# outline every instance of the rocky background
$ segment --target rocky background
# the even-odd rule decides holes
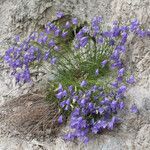
[[[115,150],[150,150],[150,76],[150,39],[141,39],[134,37],[130,37],[130,40],[128,44],[128,52],[127,61],[130,65],[137,75],[137,81],[136,85],[130,88],[127,94],[129,98],[126,100],[129,107],[134,103],[136,104],[139,110],[139,114],[132,114],[127,112],[128,115],[124,116],[124,123],[118,128],[115,131],[101,135],[90,141],[88,145],[85,145],[81,143],[65,143],[61,138],[62,133],[66,131],[68,127],[64,127],[59,134],[60,134],[57,138],[48,137],[44,140],[38,140],[34,139],[30,140],[18,136],[19,133],[14,132],[5,125],[5,120],[2,121],[2,115],[0,115],[0,150]],[[104,20],[108,23],[120,17],[125,20],[132,17],[137,17],[142,24],[147,28],[150,28],[150,0],[0,0],[0,52],[3,53],[11,44],[11,37],[20,33],[24,37],[28,35],[32,31],[42,27],[47,22],[55,19],[55,13],[59,10],[63,11],[66,14],[70,14],[84,20],[90,21],[93,16],[98,15],[103,16]],[[43,74],[39,74],[38,81],[31,85],[25,85],[21,87],[15,84],[15,81],[10,76],[6,67],[2,64],[0,64],[1,73],[0,74],[0,114],[4,114],[4,104],[16,97],[38,89],[44,88],[47,78]],[[16,111],[17,108],[12,111]]]

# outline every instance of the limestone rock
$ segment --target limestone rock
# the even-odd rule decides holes
[[[138,80],[136,84],[128,90],[129,99],[127,101],[129,108],[134,102],[137,106],[140,113],[132,115],[129,111],[124,118],[124,123],[118,128],[115,131],[98,136],[90,141],[88,145],[71,143],[67,143],[61,139],[64,128],[60,134],[60,137],[56,138],[52,143],[47,137],[46,141],[41,142],[36,140],[32,140],[20,139],[17,134],[13,135],[7,131],[5,135],[0,134],[0,150],[81,150],[113,150],[111,149],[120,150],[149,150],[150,148],[150,103],[150,39],[141,40],[133,36],[128,44],[128,54],[127,59],[130,65],[133,66],[132,70],[136,72]],[[150,24],[150,0],[1,0],[0,3],[0,49],[3,53],[11,44],[11,37],[20,33],[24,37],[28,35],[32,31],[37,29],[42,26],[48,21],[55,19],[55,12],[59,10],[71,15],[79,17],[81,19],[90,21],[93,16],[98,15],[103,16],[105,21],[107,22],[115,20],[121,17],[126,20],[136,16],[144,25],[144,27],[148,28]],[[15,85],[15,81],[10,76],[7,69],[1,67],[0,86],[0,105],[4,104],[6,100],[9,100],[13,97],[17,97],[28,92],[31,88],[36,89],[44,86],[46,81],[37,82],[33,85],[25,85],[21,87]]]

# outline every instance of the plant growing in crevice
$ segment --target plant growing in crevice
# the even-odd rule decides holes
[[[134,19],[124,24],[120,21],[114,21],[111,27],[107,28],[101,17],[94,17],[91,23],[80,24],[78,18],[70,18],[65,20],[63,13],[57,12],[57,18],[61,21],[51,22],[47,23],[43,32],[33,32],[27,39],[8,49],[5,54],[4,59],[12,69],[12,73],[15,77],[17,82],[26,82],[31,81],[30,70],[33,67],[41,67],[45,61],[51,64],[51,73],[55,77],[49,82],[49,86],[47,99],[56,103],[59,108],[60,116],[57,121],[61,124],[69,119],[70,128],[73,130],[65,136],[65,139],[72,140],[78,138],[82,140],[86,143],[90,134],[96,134],[100,133],[104,130],[112,130],[116,125],[122,121],[119,117],[118,113],[124,109],[125,105],[124,101],[125,97],[125,93],[127,90],[127,85],[136,83],[134,77],[126,67],[122,60],[123,57],[126,53],[126,43],[129,35],[134,34],[143,38],[149,36],[150,32],[142,29],[138,21]]]

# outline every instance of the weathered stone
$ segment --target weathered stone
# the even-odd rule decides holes
[[[149,119],[150,111],[150,62],[150,39],[142,40],[135,37],[129,37],[131,38],[128,43],[128,53],[127,60],[133,71],[135,71],[137,75],[137,83],[129,89],[128,93],[129,99],[127,99],[127,106],[130,107],[134,103],[136,104],[139,110],[139,114],[132,114],[128,112],[126,116],[123,117],[125,121],[115,131],[98,136],[94,139],[92,139],[88,145],[81,144],[67,143],[61,139],[61,136],[57,138],[52,142],[47,138],[45,142],[34,140],[19,139],[16,132],[12,135],[11,131],[0,131],[0,150],[38,150],[42,149],[49,150],[72,150],[76,149],[99,150],[110,150],[114,149],[119,150],[148,150],[150,141],[149,134],[150,136],[150,117]],[[61,10],[67,14],[79,17],[82,20],[86,20],[90,21],[95,15],[99,15],[103,16],[105,21],[107,22],[115,20],[121,17],[125,20],[136,17],[143,23],[145,28],[148,28],[150,23],[150,0],[77,0],[8,0],[1,0],[0,3],[0,50],[4,52],[11,43],[11,38],[16,34],[21,33],[22,37],[26,36],[33,30],[43,26],[48,21],[54,20],[56,11]],[[33,85],[25,85],[21,87],[15,84],[15,82],[9,74],[7,70],[2,67],[0,79],[0,105],[4,104],[6,100],[9,100],[13,97],[17,97],[28,92],[31,89],[35,90],[40,87],[43,88],[47,79],[44,75],[44,80],[37,82]],[[42,74],[39,80],[43,79]],[[14,111],[16,111],[20,108],[15,108]],[[61,135],[66,128],[59,134]]]

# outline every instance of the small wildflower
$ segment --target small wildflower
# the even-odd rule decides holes
[[[58,17],[56,18],[61,18],[65,15],[64,14],[63,12],[57,12],[56,16]]]
[[[62,92],[58,92],[60,93],[56,94],[57,99],[62,99],[63,97],[63,93]]]
[[[78,19],[77,18],[73,18],[72,21],[73,24],[76,25],[78,24]]]
[[[14,42],[19,42],[20,40],[20,36],[18,35],[16,35],[14,40],[16,41]]]
[[[55,42],[54,39],[51,39],[49,42],[49,47],[51,47],[55,46]]]
[[[106,67],[104,66],[106,65],[108,61],[106,60],[105,60],[101,62],[102,67]]]
[[[58,121],[59,124],[62,124],[63,122],[63,116],[61,116],[63,115],[59,116]]]
[[[88,37],[82,37],[80,40],[80,45],[81,47],[85,47],[88,42]]]
[[[122,85],[118,90],[118,94],[124,94],[126,92],[127,88],[125,85]]]
[[[62,33],[62,37],[64,38],[68,35],[68,31]]]
[[[56,37],[59,36],[59,35],[61,31],[58,29],[54,32],[54,34]]]
[[[53,57],[50,62],[52,65],[56,64],[57,58],[55,57]]]
[[[97,77],[99,74],[99,69],[96,69],[95,74]]]
[[[120,102],[119,105],[119,107],[121,110],[124,109],[125,106],[124,102]]]
[[[138,113],[139,112],[137,106],[134,104],[133,104],[130,109],[131,113]]]
[[[83,80],[80,85],[82,87],[88,86],[87,85],[87,81],[85,80]]]
[[[104,42],[104,38],[100,37],[99,37],[97,41],[99,44],[103,44]]]
[[[128,82],[126,83],[132,84],[136,82],[134,76],[132,74],[126,81]]]
[[[125,70],[126,69],[122,68],[118,71],[118,74],[119,76],[123,76],[125,72]]]

